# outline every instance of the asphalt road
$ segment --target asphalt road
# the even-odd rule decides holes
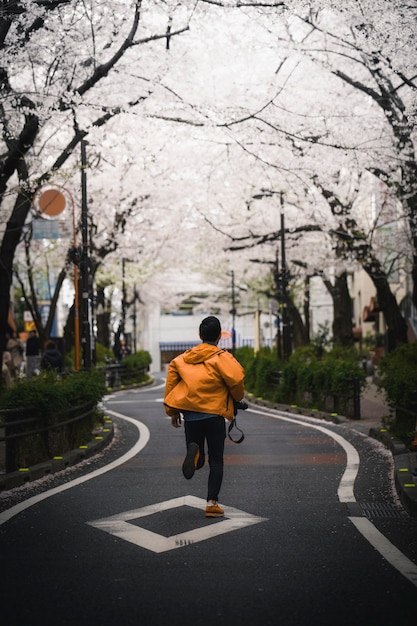
[[[31,626],[55,624],[62,626],[123,626],[132,624],[150,626],[260,624],[279,626],[409,626],[417,616],[417,522],[403,511],[392,485],[392,460],[379,443],[343,426],[288,415],[254,406],[237,417],[246,439],[239,445],[226,440],[225,473],[220,502],[226,511],[225,519],[206,519],[204,515],[208,468],[201,468],[189,482],[182,477],[181,468],[185,447],[183,429],[172,429],[162,407],[163,384],[151,388],[121,392],[107,398],[105,405],[115,424],[116,435],[109,447],[95,458],[67,471],[0,495],[1,608],[0,623],[5,626]]]

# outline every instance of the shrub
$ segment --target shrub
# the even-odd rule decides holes
[[[360,387],[365,386],[365,374],[359,363],[356,351],[341,347],[336,347],[327,353],[317,349],[315,344],[295,349],[288,361],[278,361],[275,350],[263,347],[256,355],[247,348],[236,350],[236,357],[246,369],[245,386],[248,391],[259,397],[275,402],[313,407],[331,411],[343,411],[347,416],[353,412],[353,379],[359,379]]]
[[[19,408],[32,407],[45,414],[55,414],[64,412],[75,406],[88,403],[95,404],[101,400],[105,392],[103,377],[101,373],[94,369],[89,372],[82,371],[72,373],[64,377],[59,377],[53,372],[43,372],[38,376],[33,377],[29,380],[24,378],[18,378],[10,388],[2,388],[0,399],[0,408]]]
[[[130,370],[135,371],[145,369],[143,370],[147,370],[152,361],[150,353],[144,350],[140,350],[133,354],[129,355],[124,358],[122,362],[124,366]]]
[[[114,352],[109,348],[107,348],[102,344],[96,341],[95,346],[95,360],[97,366],[104,365],[106,362],[114,360]],[[65,355],[65,366],[67,370],[73,370],[75,361],[75,351],[73,346]],[[80,354],[80,358],[82,361],[82,354]]]
[[[133,354],[124,357],[121,364],[125,370],[122,376],[123,384],[126,385],[131,385],[138,384],[147,380],[147,371],[152,361],[150,353],[143,350],[141,350]]]
[[[378,377],[377,384],[380,390],[385,391],[388,404],[395,412],[395,420],[389,424],[390,429],[394,436],[409,444],[415,436],[417,415],[417,343],[400,345],[381,359],[378,366]]]
[[[378,367],[378,379],[377,383],[379,388],[385,391],[390,406],[406,406],[412,393],[417,391],[417,342],[410,344],[404,344],[399,346],[380,360]]]
[[[114,353],[110,348],[106,348],[102,343],[96,342],[95,345],[96,361],[96,365],[103,365],[109,361],[114,360]]]
[[[10,387],[2,390],[0,397],[0,408],[5,416],[7,409],[15,409],[14,413],[8,416],[8,420],[35,419],[31,423],[13,425],[13,430],[8,429],[8,433],[18,434],[41,430],[40,432],[17,438],[9,442],[9,451],[13,449],[13,464],[17,467],[41,462],[86,443],[91,439],[91,433],[99,418],[95,409],[105,392],[103,375],[95,369],[90,372],[77,372],[61,378],[52,372],[44,372],[39,376],[29,379],[19,379]],[[87,405],[84,410],[86,414],[82,419],[62,425],[62,423],[80,415],[81,407]]]
[[[250,392],[259,397],[266,397],[271,390],[275,387],[281,375],[281,370],[282,364],[277,361],[276,352],[269,348],[263,347],[255,354],[253,348],[244,347],[236,350],[235,355],[237,359],[245,369],[245,386]]]

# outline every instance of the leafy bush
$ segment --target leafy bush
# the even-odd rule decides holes
[[[95,343],[96,363],[98,365],[102,365],[109,361],[114,360],[114,353],[110,348],[106,348],[103,344],[97,342]]]
[[[121,362],[121,381],[122,385],[126,386],[136,385],[147,381],[148,377],[147,371],[152,360],[149,352],[142,350],[124,357]]]
[[[90,372],[75,372],[64,377],[59,377],[53,372],[42,372],[40,376],[35,376],[30,379],[20,378],[10,387],[2,389],[0,397],[0,408],[20,408],[31,407],[45,414],[57,414],[67,411],[75,406],[88,403],[95,404],[101,400],[105,392],[103,377],[101,373],[94,369]]]
[[[245,388],[256,396],[274,402],[319,408],[323,410],[343,412],[347,415],[353,414],[353,379],[358,379],[361,388],[365,385],[365,374],[359,363],[356,351],[338,347],[328,352],[324,352],[315,344],[295,349],[288,361],[278,361],[276,351],[263,347],[256,355],[247,348],[236,350],[236,357],[246,370]]]
[[[129,355],[124,358],[122,362],[124,366],[128,369],[132,371],[136,371],[146,369],[148,368],[152,361],[150,353],[144,350],[140,350],[133,354]]]
[[[405,344],[401,345],[381,359],[378,366],[378,379],[377,383],[379,388],[385,391],[389,403],[392,407],[399,406],[406,406],[413,392],[417,391],[417,342],[410,344]]]
[[[414,438],[416,430],[417,410],[417,343],[400,345],[381,359],[378,366],[378,377],[377,384],[380,390],[385,390],[387,401],[391,409],[395,410],[395,418],[387,425],[394,436],[409,444]]]
[[[109,348],[107,348],[102,344],[96,341],[95,346],[95,358],[97,366],[104,365],[106,362],[114,360],[115,357],[113,351]],[[65,354],[65,366],[67,370],[73,370],[75,361],[75,351],[73,346],[70,351]],[[80,354],[80,359],[82,359],[82,354]]]
[[[29,379],[19,379],[9,388],[2,388],[0,398],[1,419],[7,415],[8,421],[32,420],[27,423],[16,424],[8,428],[8,434],[20,435],[28,432],[33,434],[11,440],[8,444],[8,456],[12,453],[14,467],[20,467],[35,464],[49,459],[56,455],[60,455],[89,441],[94,427],[100,418],[95,409],[105,392],[104,378],[101,372],[93,370],[89,372],[77,372],[61,378],[52,372],[44,372],[39,376]],[[85,413],[83,418],[76,421],[70,421],[75,417],[79,417],[81,412]]]

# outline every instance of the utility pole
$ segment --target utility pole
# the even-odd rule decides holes
[[[282,300],[283,305],[282,314],[282,321],[283,345],[284,359],[288,359],[291,353],[291,342],[289,325],[287,300],[288,298],[288,274],[286,264],[285,233],[284,204],[283,192],[280,192],[280,212],[281,244],[281,278]]]
[[[122,261],[122,310],[121,331],[121,335],[124,340],[125,338],[126,313],[127,304],[126,301],[127,298],[125,279],[125,266],[126,260],[123,256]]]
[[[134,289],[133,310],[133,331],[134,335],[133,340],[133,350],[135,354],[137,351],[137,312],[136,303],[138,296],[136,286],[135,284]]]
[[[232,269],[231,273],[232,281],[232,308],[231,312],[232,316],[232,354],[235,354],[236,344],[236,337],[235,324],[236,310],[235,287],[234,272]]]
[[[81,139],[81,193],[82,191],[81,214],[82,245],[81,264],[82,302],[82,335],[83,361],[84,369],[91,370],[92,360],[91,332],[90,321],[90,310],[89,293],[90,289],[89,270],[89,248],[88,225],[87,199],[86,152],[86,141]]]
[[[274,274],[275,282],[276,296],[278,308],[277,313],[276,319],[277,323],[277,356],[279,362],[282,358],[282,344],[281,321],[281,305],[283,301],[282,291],[281,274],[279,266],[279,253],[277,247],[276,253],[276,257]]]

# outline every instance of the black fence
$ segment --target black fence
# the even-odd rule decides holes
[[[122,363],[109,363],[102,367],[97,367],[98,370],[102,371],[105,377],[105,384],[107,389],[116,390],[126,386],[133,386],[141,383],[146,379],[147,369],[146,367],[140,368],[135,368],[127,367]]]
[[[68,411],[61,414],[47,415],[40,413],[38,409],[26,407],[0,410],[0,442],[2,462],[6,473],[14,472],[26,466],[44,461],[63,453],[80,444],[84,434],[87,439],[91,434],[93,426],[96,407],[90,404],[85,404],[80,406],[73,407]]]
[[[58,408],[44,411],[34,407],[23,407],[0,410],[0,470],[7,474],[35,464],[42,463],[71,450],[90,440],[92,431],[96,425],[97,420],[96,405],[90,404],[82,404],[64,412]],[[108,390],[115,390],[139,384],[147,379],[147,368],[128,368],[121,363],[108,364],[100,368],[105,378],[105,385]]]

